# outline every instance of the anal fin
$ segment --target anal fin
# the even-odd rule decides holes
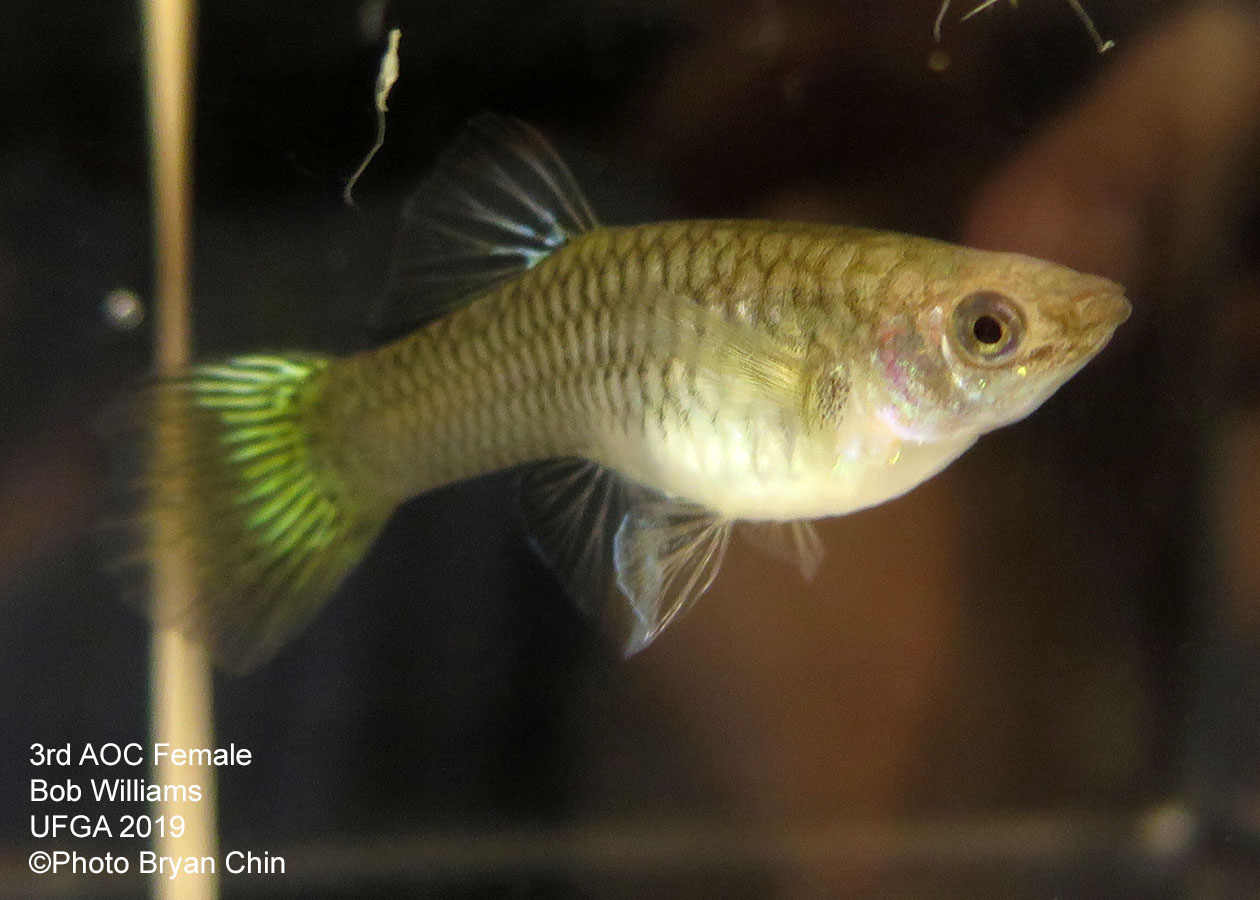
[[[580,609],[599,622],[629,657],[645,647],[711,585],[726,551],[733,523],[696,504],[665,497],[591,461],[569,458],[539,463],[528,470],[522,481],[521,505],[535,550],[548,563]]]
[[[796,520],[784,522],[764,521],[741,522],[738,529],[741,537],[771,556],[796,567],[804,579],[808,581],[813,579],[823,559],[825,552],[814,523],[810,520]]]

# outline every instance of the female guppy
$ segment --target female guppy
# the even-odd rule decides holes
[[[894,498],[945,467],[983,433],[1026,416],[1101,349],[1130,310],[1118,284],[1027,257],[971,250],[915,237],[833,226],[745,221],[694,221],[616,228],[599,226],[565,166],[540,135],[520,122],[482,115],[443,157],[407,207],[385,310],[419,329],[383,348],[340,359],[306,355],[244,356],[199,366],[151,391],[142,409],[149,451],[139,525],[142,554],[182,553],[192,567],[197,593],[188,623],[231,668],[247,668],[265,659],[328,598],[401,501],[447,483],[526,463],[520,501],[535,547],[582,606],[612,618],[627,654],[643,648],[712,582],[737,521],[758,544],[813,574],[822,552],[809,520],[858,510]]]

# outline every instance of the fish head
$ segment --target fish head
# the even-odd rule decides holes
[[[924,441],[987,432],[1026,417],[1106,346],[1116,328],[1127,319],[1131,308],[1120,284],[1023,255],[953,248],[953,253],[938,255],[889,282],[892,291],[877,320],[874,360],[881,396],[877,402],[878,414],[903,437]]]

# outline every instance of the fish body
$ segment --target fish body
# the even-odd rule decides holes
[[[918,304],[929,283],[956,283],[964,260],[982,270],[980,254],[930,240],[833,226],[737,221],[697,221],[602,229],[584,235],[489,294],[387,347],[331,364],[325,389],[327,422],[358,463],[357,480],[394,503],[453,481],[545,458],[571,456],[591,459],[671,496],[685,496],[731,519],[783,520],[844,514],[895,497],[944,466],[972,443],[982,428],[961,427],[924,441],[886,418],[886,373],[881,367],[880,330],[889,327],[893,291]],[[754,366],[738,354],[744,345],[763,356]]]
[[[448,483],[527,463],[522,504],[535,546],[579,602],[592,611],[621,610],[616,629],[629,653],[643,646],[712,582],[735,522],[755,522],[754,539],[812,574],[822,550],[807,521],[868,507],[899,495],[944,468],[983,433],[1027,415],[1101,348],[1129,310],[1118,285],[1028,257],[977,251],[917,237],[840,226],[752,221],[691,221],[608,228],[598,225],[561,162],[538,135],[520,123],[482,117],[442,161],[408,208],[388,299],[404,320],[423,324],[393,343],[349,357],[255,356],[208,364],[158,388],[149,415],[154,439],[142,523],[179,496],[180,551],[191,555],[201,591],[192,622],[230,665],[249,666],[266,657],[315,610],[363,551],[398,503]],[[151,554],[157,529],[147,528],[140,539]]]

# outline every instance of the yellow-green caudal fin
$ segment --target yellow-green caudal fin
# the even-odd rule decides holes
[[[183,376],[159,382],[126,406],[121,419],[128,433],[114,436],[130,449],[123,510],[106,528],[122,545],[113,549],[122,563],[146,566],[151,577],[144,595],[161,623],[176,625],[205,641],[221,666],[245,671],[270,658],[290,635],[307,623],[364,553],[390,511],[367,506],[336,467],[336,454],[324,445],[317,410],[326,360],[314,357],[245,356],[194,368]],[[160,581],[176,594],[175,602],[157,602],[151,587]]]

